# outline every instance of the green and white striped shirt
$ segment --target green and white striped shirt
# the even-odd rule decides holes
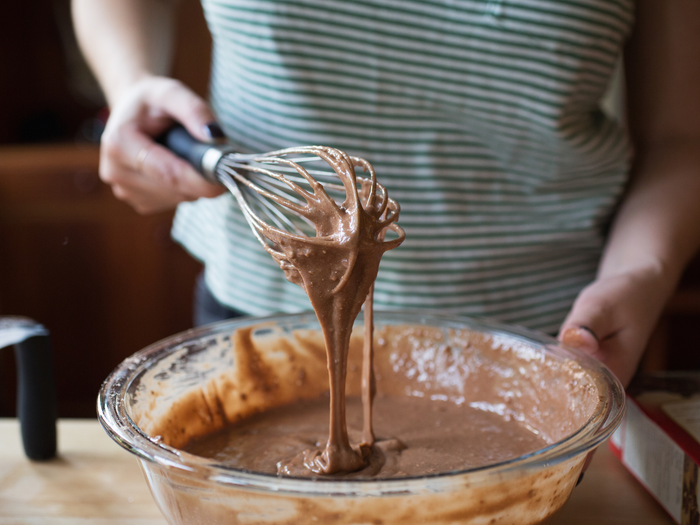
[[[324,144],[370,160],[390,195],[401,204],[400,224],[408,234],[403,246],[384,255],[374,294],[377,308],[435,310],[492,318],[549,332],[556,331],[580,289],[593,279],[603,243],[603,234],[627,178],[631,151],[625,131],[599,107],[633,20],[633,0],[203,0],[214,43],[211,101],[223,127],[240,152],[261,152],[295,145]],[[302,289],[285,281],[283,273],[257,243],[231,195],[179,205],[172,235],[206,265],[206,282],[219,302],[251,314],[306,310],[311,307]]]

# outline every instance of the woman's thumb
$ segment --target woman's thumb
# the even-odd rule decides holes
[[[586,326],[570,326],[560,331],[559,339],[563,344],[583,351],[591,355],[595,354],[599,349],[600,343],[597,336],[592,329]]]
[[[583,351],[591,355],[596,355],[600,350],[601,341],[607,337],[611,327],[612,315],[604,300],[596,294],[590,294],[584,291],[576,300],[570,312],[561,327],[558,338],[563,344]]]

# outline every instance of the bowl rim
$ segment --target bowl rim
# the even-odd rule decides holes
[[[338,479],[284,477],[228,467],[207,459],[170,447],[151,438],[132,420],[125,406],[125,398],[130,385],[137,376],[160,358],[179,350],[189,343],[209,337],[230,334],[239,328],[276,321],[298,318],[299,322],[316,321],[315,312],[307,312],[256,317],[248,316],[218,322],[184,331],[165,338],[142,349],[120,363],[102,384],[97,400],[98,420],[108,435],[118,444],[141,459],[184,473],[197,474],[198,479],[206,479],[217,484],[290,494],[348,496],[365,496],[421,492],[429,485],[431,491],[448,489],[452,486],[464,486],[465,478],[481,475],[496,479],[519,470],[529,471],[560,464],[592,450],[611,435],[621,423],[626,407],[625,393],[621,383],[603,363],[579,350],[563,345],[553,337],[532,330],[487,319],[439,313],[375,310],[375,325],[384,320],[430,325],[439,322],[443,326],[464,328],[537,346],[548,354],[576,360],[592,377],[598,387],[599,401],[590,418],[576,431],[561,440],[533,452],[504,461],[478,467],[418,476],[384,479]],[[363,324],[359,315],[356,324]]]

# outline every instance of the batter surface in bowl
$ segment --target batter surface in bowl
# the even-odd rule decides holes
[[[433,474],[497,463],[529,453],[547,446],[547,441],[515,420],[508,420],[500,415],[447,401],[407,396],[380,396],[374,402],[374,427],[377,438],[364,468],[356,472],[333,476],[347,478],[390,478]],[[266,411],[194,442],[185,448],[188,452],[215,460],[219,464],[255,472],[307,477],[303,463],[304,452],[322,446],[328,437],[328,398],[304,401]],[[348,397],[346,401],[348,427],[351,442],[361,442],[362,402],[358,397]]]

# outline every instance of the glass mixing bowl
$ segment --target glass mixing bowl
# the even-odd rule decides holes
[[[318,322],[312,313],[226,321],[178,334],[152,345],[125,360],[104,382],[98,400],[99,421],[114,441],[137,456],[156,503],[171,525],[264,524],[412,525],[417,524],[531,524],[547,522],[567,500],[576,483],[587,455],[616,429],[624,413],[625,399],[621,384],[601,363],[542,334],[489,322],[453,316],[375,312],[375,326],[377,385],[379,391],[407,395],[435,395],[511,417],[548,437],[550,444],[540,450],[503,462],[465,470],[407,478],[338,480],[286,478],[230,468],[180,450],[188,441],[263,409],[321,395],[327,390],[325,358]],[[357,361],[362,327],[359,319],[353,337],[347,391],[357,392],[359,381]]]

